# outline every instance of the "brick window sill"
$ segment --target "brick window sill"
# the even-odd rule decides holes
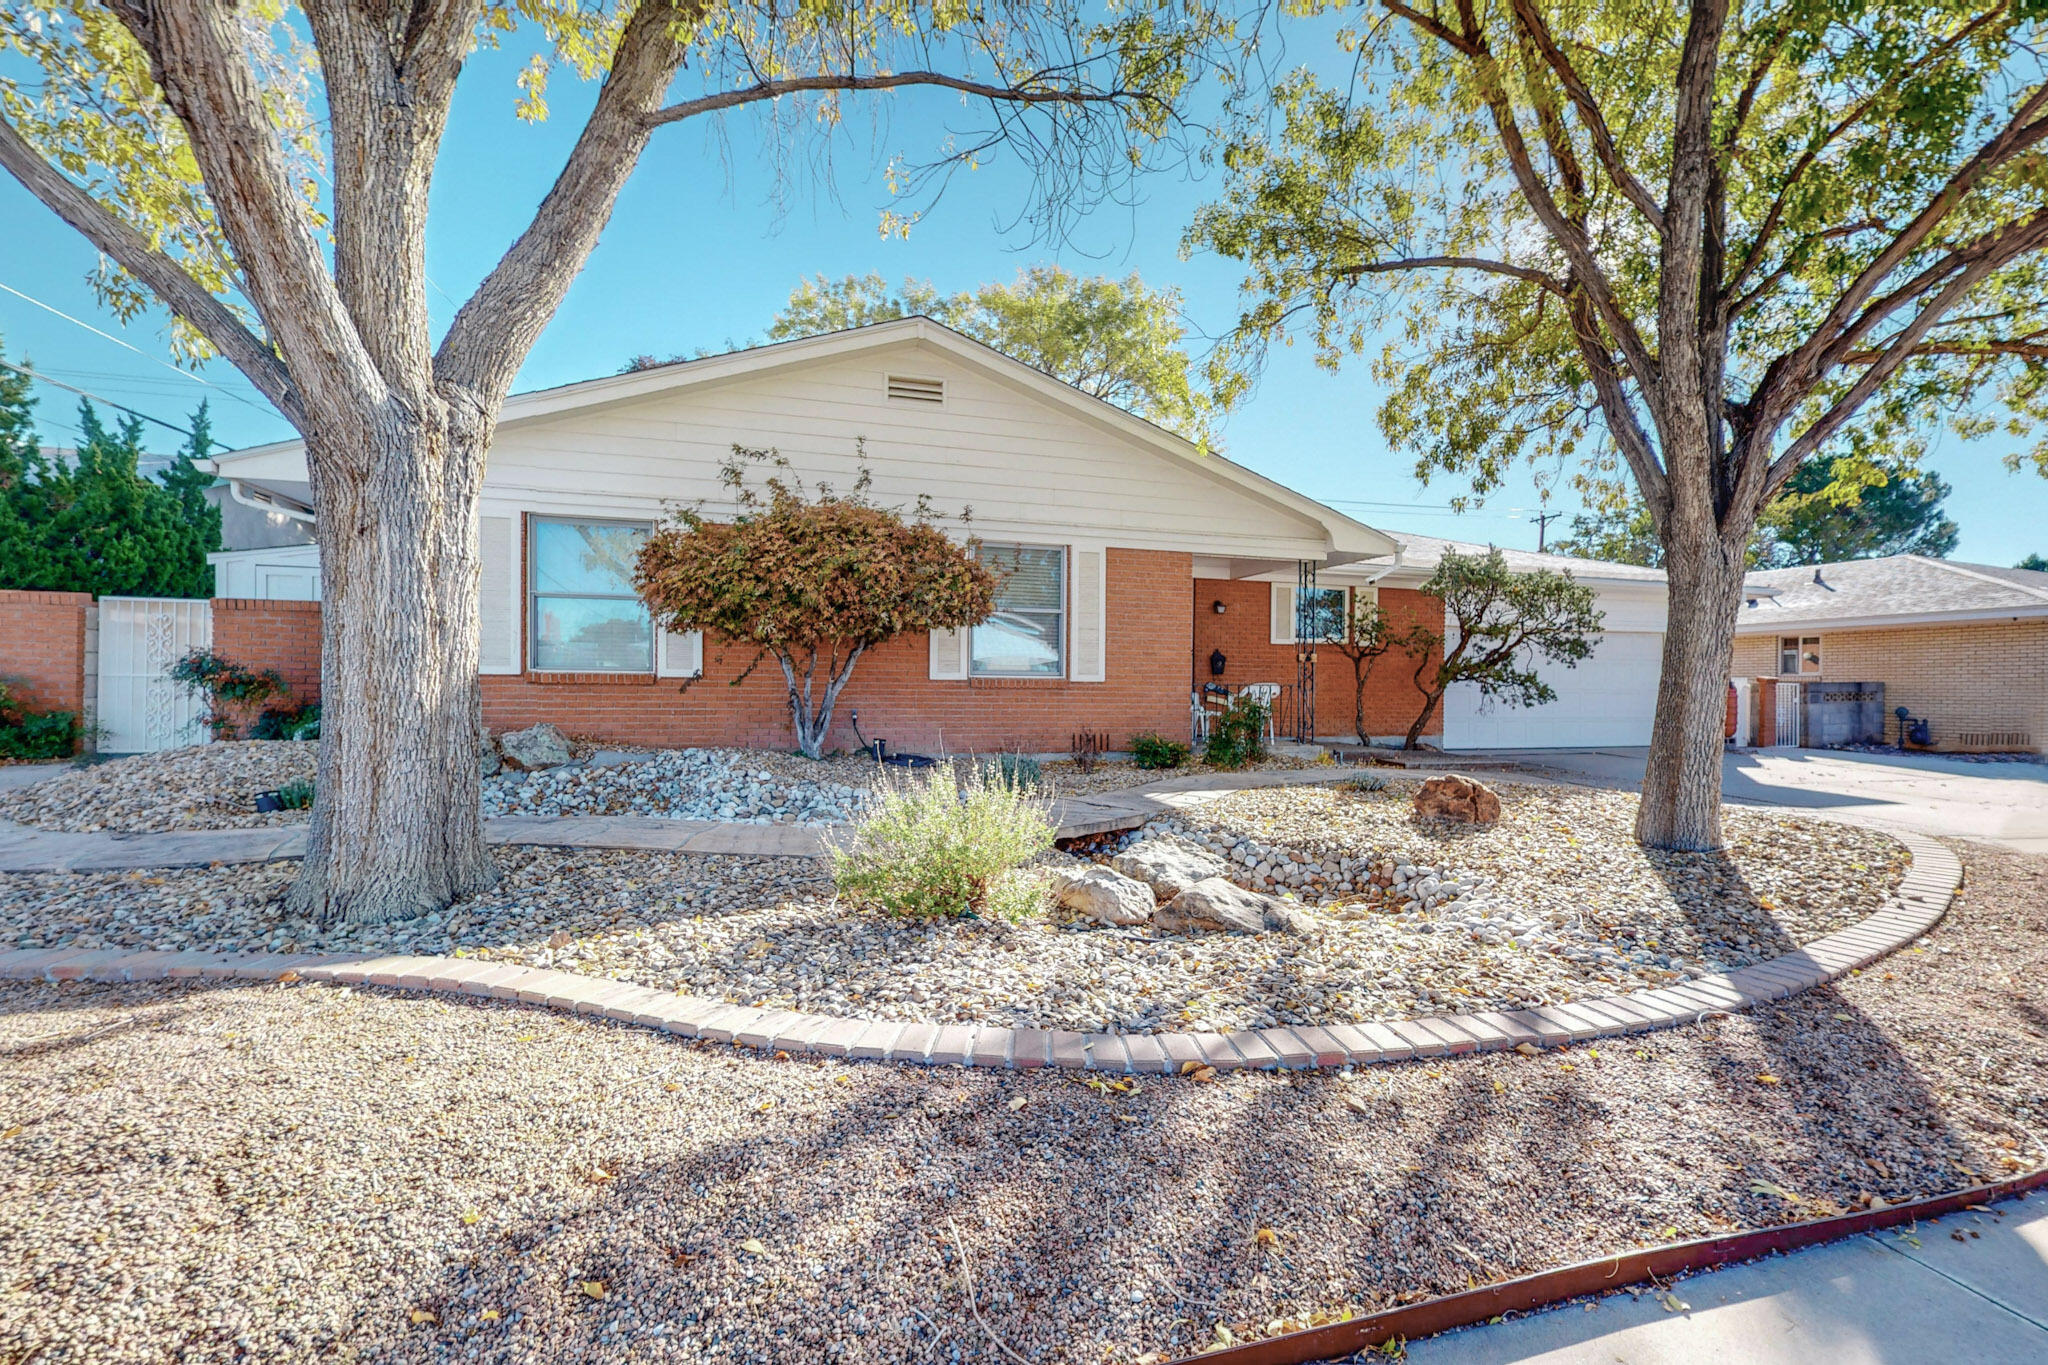
[[[528,671],[523,676],[524,681],[539,686],[575,686],[630,687],[651,686],[657,681],[654,673],[600,672],[562,672]]]
[[[971,688],[991,690],[1030,689],[1061,686],[1067,682],[1066,678],[1038,677],[1012,677],[970,676],[968,683]]]

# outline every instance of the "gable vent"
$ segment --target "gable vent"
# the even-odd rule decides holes
[[[943,379],[910,377],[891,375],[887,377],[887,397],[892,401],[929,404],[942,404],[944,400],[944,383]]]

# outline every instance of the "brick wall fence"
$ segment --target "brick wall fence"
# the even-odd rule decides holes
[[[212,649],[219,656],[247,667],[274,669],[290,686],[290,702],[297,703],[316,701],[320,698],[321,610],[318,602],[230,598],[212,599]]]
[[[5,682],[16,702],[38,711],[65,710],[83,717],[87,700],[88,616],[94,598],[86,593],[0,589],[0,680]]]
[[[1271,643],[1271,584],[1261,582],[1203,579],[1194,581],[1193,608],[1196,683],[1218,681],[1235,688],[1247,683],[1274,682],[1292,689],[1297,680],[1297,646]],[[1423,696],[1414,683],[1415,659],[1392,650],[1375,662],[1365,688],[1364,707],[1367,732],[1376,736],[1403,735],[1422,709]],[[1357,687],[1351,660],[1327,644],[1316,649],[1316,735],[1356,739],[1354,718]],[[1377,596],[1396,634],[1420,621],[1441,632],[1442,610],[1439,600],[1414,590],[1382,588]],[[1227,659],[1222,676],[1212,677],[1207,660],[1219,648]],[[1441,708],[1424,733],[1432,738],[1442,735]],[[1225,610],[1220,614],[1213,608],[1220,602]]]
[[[1936,749],[2048,748],[2048,620],[2021,620],[1820,632],[1822,673],[1801,677],[1800,681],[1885,683],[1886,740],[1897,740],[1893,709],[1902,705],[1930,722]],[[1775,678],[1778,666],[1777,635],[1744,635],[1736,637],[1733,676]],[[2027,742],[1964,742],[1963,736],[2006,736],[2027,735]]]

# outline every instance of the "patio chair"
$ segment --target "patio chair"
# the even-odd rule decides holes
[[[1239,691],[1239,695],[1262,704],[1266,707],[1265,738],[1269,741],[1276,739],[1275,715],[1283,688],[1279,683],[1261,682],[1246,684]]]
[[[1206,742],[1209,732],[1210,711],[1206,703],[1203,691],[1191,691],[1191,743],[1198,746]]]

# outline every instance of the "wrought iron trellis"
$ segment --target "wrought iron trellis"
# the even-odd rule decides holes
[[[1300,743],[1312,743],[1315,738],[1316,696],[1316,668],[1315,647],[1323,628],[1317,584],[1317,565],[1312,561],[1298,561],[1295,606],[1295,631],[1297,672],[1293,737]]]

